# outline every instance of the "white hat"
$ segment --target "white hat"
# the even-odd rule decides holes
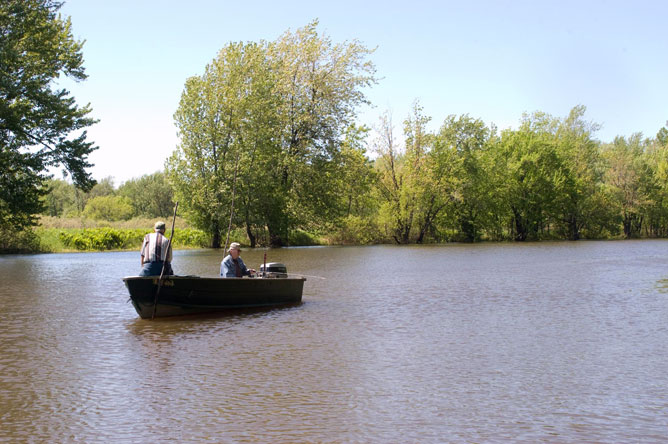
[[[231,250],[235,249],[241,252],[241,247],[240,243],[234,242],[232,242],[229,247],[228,252]]]

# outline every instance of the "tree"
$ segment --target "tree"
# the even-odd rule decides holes
[[[134,214],[150,217],[167,217],[171,215],[174,207],[173,198],[173,192],[163,172],[160,171],[149,175],[145,175],[139,178],[128,180],[119,187],[117,194],[128,198],[131,202],[134,209]]]
[[[114,221],[123,220],[127,220],[131,218],[134,211],[130,200],[126,197],[109,195],[92,197],[86,204],[83,214],[86,217],[98,220]]]
[[[64,180],[50,179],[52,180],[47,181],[48,193],[43,197],[44,205],[43,215],[44,214],[55,217],[60,217],[66,214],[76,206],[75,187]]]
[[[362,89],[375,83],[375,67],[366,57],[372,52],[357,41],[334,44],[329,37],[319,35],[317,31],[318,22],[314,21],[293,33],[288,31],[270,46],[270,56],[278,73],[277,92],[281,98],[279,104],[281,161],[282,173],[280,184],[287,192],[292,204],[274,214],[268,225],[273,244],[279,244],[287,239],[290,226],[299,226],[310,221],[322,221],[330,215],[326,208],[332,207],[335,193],[321,191],[332,190],[332,171],[337,169],[337,158],[347,131],[354,122],[358,106],[368,102]]]
[[[628,138],[622,137],[616,137],[613,143],[603,147],[603,155],[607,165],[604,178],[606,186],[612,197],[612,201],[622,218],[624,237],[629,238],[639,237],[642,229],[646,210],[651,204],[650,197],[655,186],[654,179],[645,151],[647,141],[642,138],[642,134],[636,133]]]
[[[221,50],[216,59],[206,67],[204,75],[188,79],[175,118],[181,139],[178,149],[167,162],[166,171],[178,198],[187,197],[186,208],[196,224],[211,234],[213,247],[220,246],[222,235],[231,219],[233,226],[245,226],[251,245],[266,229],[271,246],[287,245],[291,229],[329,220],[339,198],[335,190],[340,184],[337,173],[344,158],[340,154],[349,127],[354,121],[356,107],[365,101],[361,88],[373,82],[373,66],[364,59],[370,51],[356,42],[334,45],[329,38],[317,35],[317,21],[293,33],[287,32],[273,43],[231,43]]]
[[[658,144],[662,146],[668,146],[668,122],[666,122],[666,126],[662,127],[657,133],[656,138]]]
[[[463,115],[458,118],[453,115],[446,118],[436,138],[432,155],[434,159],[434,166],[438,171],[437,177],[442,184],[447,184],[451,198],[442,205],[449,204],[451,215],[455,220],[463,241],[472,242],[479,239],[482,229],[482,220],[490,209],[488,189],[487,171],[481,165],[481,156],[491,136],[491,130],[486,127],[483,121]]]
[[[387,230],[396,243],[403,244],[413,242],[422,243],[428,230],[432,227],[435,218],[450,199],[449,174],[445,174],[441,167],[449,164],[433,152],[434,135],[428,132],[426,126],[431,119],[423,114],[422,108],[416,101],[411,113],[404,122],[405,147],[401,148],[395,141],[389,113],[381,118],[380,136],[376,141],[378,181],[378,187],[383,204],[381,211],[386,221]]]
[[[557,151],[561,159],[563,177],[557,198],[558,223],[561,231],[565,237],[571,240],[580,240],[582,230],[588,227],[595,230],[601,225],[597,220],[597,216],[603,213],[599,203],[604,201],[601,188],[602,172],[600,165],[598,142],[593,138],[593,134],[599,129],[598,125],[584,121],[585,106],[577,106],[571,110],[568,117],[560,121],[556,134]]]
[[[648,202],[646,213],[646,219],[645,230],[648,236],[655,237],[664,237],[668,236],[668,143],[662,143],[658,136],[650,145],[646,156],[651,176],[650,182],[652,185],[649,189]]]
[[[43,209],[40,197],[46,193],[45,181],[49,177],[46,171],[49,167],[61,166],[70,174],[77,186],[88,189],[95,183],[85,168],[91,167],[86,158],[96,148],[87,139],[85,128],[96,122],[88,116],[91,110],[89,105],[79,107],[66,89],[54,89],[54,81],[62,75],[80,82],[87,77],[83,69],[82,42],[73,40],[70,19],[63,20],[57,13],[62,4],[51,0],[4,0],[0,6],[0,228],[22,229],[36,223],[35,215]]]
[[[380,210],[380,216],[390,236],[398,244],[409,242],[415,214],[414,200],[407,197],[410,192],[406,184],[407,180],[405,178],[408,173],[408,169],[403,151],[396,141],[390,113],[385,113],[380,119],[380,125],[378,129],[378,136],[374,143],[374,148],[378,156],[375,162],[375,166],[378,176],[378,191],[382,204]]]
[[[218,249],[234,208],[233,222],[238,225],[245,217],[247,228],[257,222],[256,213],[261,213],[281,204],[286,195],[272,186],[280,173],[280,149],[275,136],[278,130],[276,124],[277,96],[273,93],[274,75],[266,56],[266,43],[231,43],[221,50],[215,60],[207,66],[203,76],[188,78],[175,118],[180,137],[179,147],[166,162],[166,174],[175,191],[176,198],[183,203],[186,211],[197,226],[211,234],[213,247]]]
[[[564,179],[563,165],[556,151],[555,132],[559,121],[546,114],[538,112],[530,115],[524,115],[520,128],[516,130],[507,130],[502,133],[499,154],[505,158],[506,173],[501,177],[500,189],[504,201],[512,216],[512,229],[514,240],[521,241],[539,239],[555,213],[555,202]]]

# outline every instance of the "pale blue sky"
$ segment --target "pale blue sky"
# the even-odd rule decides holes
[[[366,92],[375,107],[361,109],[360,123],[375,126],[381,113],[390,109],[397,131],[416,99],[423,105],[425,114],[433,117],[432,129],[437,129],[448,114],[467,114],[503,128],[516,127],[523,112],[543,111],[562,118],[576,104],[587,106],[586,119],[603,125],[596,137],[604,141],[638,132],[653,137],[668,119],[668,39],[665,29],[668,1],[415,1],[411,2],[346,0],[323,3],[310,1],[118,0],[111,1],[67,0],[60,13],[71,16],[75,38],[86,40],[83,51],[89,80],[75,85],[65,83],[80,104],[90,103],[100,123],[89,129],[90,138],[100,147],[90,158],[95,165],[91,170],[97,179],[112,175],[117,183],[160,170],[178,142],[173,118],[186,77],[202,74],[207,63],[230,41],[272,41],[288,29],[294,30],[318,18],[320,31],[338,42],[357,38],[368,47],[378,47],[371,57],[381,81]]]

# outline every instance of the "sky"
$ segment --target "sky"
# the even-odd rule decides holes
[[[60,81],[81,106],[90,103],[93,117],[101,121],[88,129],[89,138],[100,148],[89,156],[94,179],[112,177],[115,185],[161,170],[179,142],[173,119],[187,77],[203,74],[205,67],[228,42],[273,41],[288,30],[294,31],[317,19],[319,32],[331,38],[334,43],[357,40],[376,51],[369,57],[376,67],[379,83],[364,91],[372,105],[359,108],[359,123],[377,127],[380,115],[390,112],[397,133],[416,100],[431,119],[430,130],[437,130],[448,115],[466,114],[502,129],[517,127],[523,114],[540,111],[562,118],[576,105],[586,106],[585,119],[602,126],[594,136],[604,142],[639,132],[651,138],[668,122],[668,35],[665,31],[668,1],[571,1],[392,1],[339,0],[335,2],[300,1],[154,0],[67,0],[59,13],[71,18],[74,38],[86,41],[82,50],[88,80],[78,83]]]

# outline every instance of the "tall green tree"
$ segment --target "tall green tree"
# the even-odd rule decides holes
[[[184,203],[184,207],[196,225],[211,234],[213,247],[220,248],[231,215],[236,226],[245,219],[249,227],[256,222],[255,215],[249,208],[259,207],[258,211],[269,210],[282,202],[283,194],[270,187],[280,173],[280,148],[274,135],[278,129],[276,123],[277,97],[273,92],[274,74],[266,56],[267,48],[265,43],[231,43],[221,50],[215,60],[206,67],[204,75],[188,79],[175,117],[180,137],[179,147],[167,161],[166,173],[175,191],[176,199]]]
[[[313,22],[293,32],[288,31],[269,46],[269,54],[278,76],[276,90],[279,97],[280,139],[282,176],[279,183],[289,200],[287,205],[275,207],[267,223],[272,245],[280,245],[288,240],[290,228],[315,222],[322,223],[333,216],[329,209],[336,208],[338,177],[336,173],[343,158],[339,155],[348,131],[355,121],[358,107],[368,102],[363,89],[375,83],[375,66],[367,59],[371,52],[358,41],[333,43],[329,37],[318,33],[318,21]]]
[[[505,204],[512,215],[511,231],[515,240],[521,241],[538,239],[546,235],[550,220],[554,218],[556,212],[555,201],[564,180],[564,174],[562,162],[556,150],[556,140],[554,135],[558,126],[558,120],[544,113],[537,112],[530,115],[524,115],[519,130],[505,130],[501,136],[499,155],[504,156],[506,170],[499,185]]]
[[[646,212],[646,219],[645,230],[647,235],[651,237],[664,237],[668,236],[668,143],[663,143],[660,137],[661,133],[660,131],[656,139],[653,140],[648,148],[646,155],[652,177],[651,184]]]
[[[287,32],[276,41],[227,45],[206,69],[204,76],[188,79],[175,119],[181,136],[179,148],[168,161],[166,170],[178,196],[188,197],[187,209],[198,226],[212,234],[214,246],[218,247],[231,215],[233,226],[245,226],[251,243],[266,229],[271,245],[288,244],[290,229],[330,219],[340,195],[331,191],[341,185],[337,173],[344,158],[340,154],[349,127],[353,123],[357,107],[366,101],[361,89],[373,82],[373,66],[365,60],[369,51],[357,42],[335,44],[317,33],[317,21],[295,32]]]
[[[409,243],[415,215],[415,201],[410,198],[411,191],[409,187],[407,177],[410,173],[403,148],[397,142],[390,114],[386,112],[380,119],[380,124],[377,130],[378,135],[374,143],[374,149],[377,155],[375,166],[378,176],[377,189],[381,200],[380,215],[381,223],[390,237],[398,244]]]
[[[601,225],[598,216],[605,213],[604,207],[606,200],[601,187],[603,171],[599,154],[599,144],[594,138],[594,133],[599,129],[598,125],[584,120],[585,106],[577,106],[572,109],[567,117],[560,121],[555,135],[557,152],[561,159],[563,176],[559,184],[557,199],[557,224],[563,236],[571,240],[579,240],[583,229],[589,228],[590,232],[599,230]]]
[[[58,13],[62,3],[50,0],[5,0],[0,3],[0,228],[22,229],[36,223],[35,215],[43,209],[40,197],[47,193],[46,181],[48,168],[62,166],[72,177],[77,186],[88,189],[95,183],[86,169],[91,166],[86,159],[95,148],[87,139],[85,128],[96,122],[88,116],[91,110],[89,105],[79,107],[66,89],[55,88],[55,81],[62,75],[79,82],[87,77],[83,68],[82,43],[72,37],[70,18],[62,19]]]
[[[623,231],[625,238],[634,238],[640,236],[647,209],[652,205],[651,196],[655,185],[651,167],[645,152],[648,142],[639,132],[627,138],[619,136],[610,144],[604,145],[602,154],[607,164],[604,178],[606,187],[612,198],[612,202],[622,219]]]
[[[416,101],[411,113],[404,121],[404,147],[396,142],[390,116],[386,113],[381,119],[381,124],[375,146],[378,157],[375,164],[378,175],[378,190],[382,201],[381,216],[389,236],[399,245],[413,242],[422,243],[428,231],[434,228],[433,224],[435,219],[451,197],[451,175],[449,171],[450,164],[448,159],[443,159],[442,152],[434,149],[434,135],[427,130],[427,125],[431,118],[423,114],[423,108]]]
[[[472,242],[480,239],[484,225],[483,221],[487,213],[491,208],[489,201],[489,181],[487,175],[488,171],[482,164],[483,151],[487,146],[493,131],[486,126],[482,120],[463,115],[458,117],[451,115],[446,118],[436,137],[432,156],[435,160],[434,165],[438,172],[437,176],[441,183],[449,184],[449,194],[451,198],[443,204],[448,205],[449,215],[456,223],[456,228],[461,235],[456,238],[468,242]]]

